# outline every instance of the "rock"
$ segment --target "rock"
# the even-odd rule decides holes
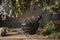
[[[6,29],[4,28],[0,28],[0,36],[6,36]]]

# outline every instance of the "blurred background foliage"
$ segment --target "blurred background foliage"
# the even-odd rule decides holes
[[[42,32],[41,33],[46,36],[47,35],[49,35],[56,32],[56,27],[53,21],[47,21],[44,27]]]
[[[3,14],[5,18],[7,14],[9,17],[13,15],[11,14],[15,14],[17,18],[20,14],[21,15],[24,13],[28,13],[28,9],[30,9],[30,6],[33,6],[33,9],[39,8],[43,10],[41,11],[47,10],[54,13],[55,14],[56,13],[60,13],[60,7],[59,3],[60,5],[60,0],[0,0],[3,2],[1,4],[4,11],[5,11],[5,15],[3,12]]]

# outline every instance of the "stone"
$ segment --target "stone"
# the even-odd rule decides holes
[[[0,28],[0,36],[6,36],[6,29],[4,28]]]

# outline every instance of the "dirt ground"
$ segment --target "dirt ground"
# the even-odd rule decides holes
[[[60,40],[58,39],[49,39],[45,37],[40,35],[36,35],[35,33],[35,35],[31,35],[27,36],[23,34],[16,32],[12,32],[8,33],[8,35],[3,37],[0,37],[0,40]]]
[[[36,34],[32,35],[25,35],[21,29],[19,28],[14,28],[13,30],[16,32],[7,32],[7,35],[5,36],[0,36],[0,40],[60,40],[58,39],[50,39],[44,36],[40,35],[38,35],[38,31]],[[12,29],[11,28],[11,30],[12,30]]]

